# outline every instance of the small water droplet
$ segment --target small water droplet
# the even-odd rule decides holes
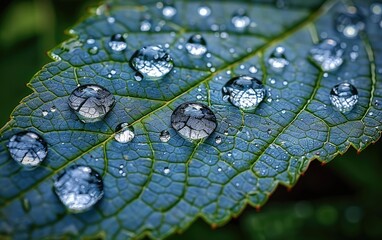
[[[283,85],[286,86],[288,85],[288,82],[287,81],[283,81]]]
[[[284,114],[286,113],[286,110],[283,110],[281,111],[283,115]]]
[[[56,112],[57,108],[54,106],[53,105],[50,109],[50,111],[53,112],[51,113]]]
[[[124,165],[122,164],[120,164],[119,168],[122,169],[124,168]]]
[[[228,157],[231,157],[232,155],[231,151],[230,153],[229,151],[227,154]]]
[[[160,141],[163,142],[167,142],[169,141],[171,137],[169,132],[167,130],[163,130],[162,132],[161,130],[160,137]]]
[[[222,90],[223,94],[223,100],[231,102],[235,106],[240,108],[244,110],[251,110],[255,109],[264,98],[266,92],[260,80],[247,76],[238,76],[240,77],[235,77],[228,81],[224,86]]]
[[[63,172],[56,177],[54,182],[54,186],[55,192],[61,201],[69,211],[76,213],[83,212],[88,210],[98,202],[103,196],[103,182],[101,176],[95,171],[91,168],[86,166],[77,165],[68,168]]]
[[[219,172],[223,171],[221,170],[223,169],[219,167],[217,170]]]
[[[172,171],[167,167],[166,166],[163,170],[163,173],[166,175],[170,173]]]
[[[215,138],[215,142],[216,144],[220,144],[222,142],[222,138],[220,136],[216,136]]]
[[[111,49],[118,52],[125,50],[127,47],[126,41],[123,35],[121,34],[114,34],[111,38],[108,44]]]
[[[115,132],[116,132],[114,137],[116,141],[117,141],[120,143],[125,143],[129,142],[133,140],[135,136],[133,127],[129,126],[129,124],[127,123],[121,123],[116,127]]]
[[[176,8],[174,6],[168,5],[169,6],[164,6],[162,10],[162,13],[165,18],[170,19],[174,16],[175,16],[175,15],[177,12]]]
[[[136,51],[131,58],[130,62],[132,66],[135,70],[139,72],[146,78],[156,80],[154,79],[159,79],[163,77],[170,72],[173,68],[173,61],[170,55],[160,46],[146,46]]]
[[[272,68],[277,69],[282,69],[289,64],[289,62],[286,58],[285,53],[285,48],[281,46],[279,46],[275,48],[275,49],[270,56],[270,57],[268,60],[268,62]]]
[[[42,116],[44,116],[44,117],[48,115],[48,111],[44,110],[42,112]]]
[[[330,93],[330,98],[331,102],[335,109],[343,113],[346,113],[352,110],[358,101],[358,92],[356,88],[352,85],[349,83],[342,83],[333,87]]]
[[[102,87],[97,85],[83,85],[75,89],[71,94],[68,101],[70,108],[74,110],[76,114],[82,122],[87,123],[96,122],[102,120],[105,116],[113,107],[115,103],[114,96],[107,90]]]
[[[267,130],[268,135],[271,135],[272,134],[272,130],[270,129]]]
[[[24,197],[21,201],[22,201],[22,206],[25,212],[29,212],[31,209],[31,207],[29,199]]]
[[[198,14],[202,17],[207,17],[211,14],[211,10],[208,6],[204,5],[202,7],[201,5],[198,9]]]
[[[338,32],[342,33],[345,37],[350,38],[354,38],[358,36],[359,32],[363,30],[365,26],[364,19],[364,18],[355,7],[349,7],[350,11],[345,12],[338,15],[336,19],[336,28]]]
[[[199,57],[204,55],[207,51],[206,42],[202,35],[198,34],[195,34],[190,37],[185,46],[185,47],[189,54]]]
[[[92,55],[94,55],[98,53],[99,51],[98,47],[94,46],[92,47],[91,47],[88,49],[88,53]]]
[[[171,116],[171,122],[172,126],[181,136],[190,141],[194,140],[198,140],[206,138],[213,133],[217,126],[217,122],[214,113],[210,110],[208,106],[200,103],[183,103],[177,107],[174,111]]]
[[[369,116],[373,116],[375,114],[373,112],[369,112],[368,114]]]
[[[375,15],[382,15],[382,3],[373,3],[370,7],[371,12]]]
[[[27,131],[23,131],[12,136],[9,141],[7,146],[11,156],[17,163],[29,170],[33,169],[39,165],[40,165],[42,161],[46,158],[47,154],[47,145],[43,138],[37,134],[33,132]]]
[[[107,20],[107,22],[111,24],[115,23],[115,18],[113,17],[108,17]]]
[[[238,9],[232,16],[231,21],[234,26],[238,29],[241,30],[245,29],[249,25],[251,21],[249,17],[246,14],[245,10],[243,9]]]
[[[334,71],[338,69],[342,64],[343,60],[342,56],[344,51],[339,44],[335,40],[331,39],[326,39],[321,42],[322,43],[317,44],[314,48],[312,48],[310,52],[310,56],[313,61],[320,66],[323,71]]]
[[[142,20],[140,24],[140,30],[144,32],[150,31],[151,29],[152,24],[150,20]]]
[[[134,75],[134,79],[137,81],[142,81],[143,80],[143,76],[140,72],[136,72]]]
[[[253,74],[257,73],[258,71],[258,69],[254,66],[250,66],[249,68],[249,72]]]

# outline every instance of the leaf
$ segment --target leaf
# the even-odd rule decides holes
[[[29,85],[35,91],[23,100],[13,113],[10,121],[1,131],[0,154],[0,234],[7,237],[32,239],[68,237],[99,237],[109,239],[139,238],[147,235],[156,238],[164,238],[172,233],[186,229],[198,216],[214,226],[223,224],[242,211],[246,204],[260,208],[279,184],[293,186],[312,160],[329,161],[352,146],[360,151],[380,137],[382,89],[381,73],[382,49],[379,43],[382,33],[378,25],[378,15],[369,14],[369,2],[357,1],[357,6],[368,15],[365,30],[353,39],[347,39],[335,30],[333,26],[338,13],[347,8],[343,2],[299,1],[286,1],[286,9],[276,8],[272,0],[261,3],[233,2],[207,2],[212,14],[204,18],[196,13],[202,3],[183,1],[173,3],[177,13],[169,20],[162,15],[163,6],[154,1],[143,1],[139,4],[122,1],[114,1],[101,6],[69,32],[73,37],[50,52],[55,61],[47,65],[33,77]],[[103,199],[90,211],[77,214],[68,213],[52,190],[54,176],[75,163],[90,166],[102,175],[105,191]],[[216,115],[219,127],[205,142],[191,143],[181,137],[171,128],[170,119],[173,110],[182,103],[198,101],[208,105]],[[68,106],[68,97],[78,84],[99,84],[115,95],[116,105],[102,122],[83,124]],[[160,45],[167,47],[174,61],[174,70],[163,79],[136,81],[129,60],[134,52],[145,45]],[[269,94],[255,111],[245,112],[222,100],[222,87],[230,78],[244,74],[261,78]],[[48,156],[41,166],[32,171],[24,171],[10,157],[6,145],[11,136],[26,129],[39,133],[48,143]],[[338,71],[326,74],[308,59],[309,52],[319,37],[335,37],[346,45],[345,61]],[[330,88],[343,81],[351,82],[358,89],[359,102],[350,113],[342,114],[332,108],[329,98]],[[187,54],[183,44],[194,33],[201,33],[207,42],[209,54],[201,58],[195,58]],[[136,136],[130,143],[122,144],[114,141],[115,127],[122,122],[128,122],[133,126]],[[276,71],[269,66],[268,60],[276,46],[283,46],[288,64],[283,71]],[[245,9],[253,23],[242,32],[231,24],[232,14],[239,9]],[[112,35],[127,33],[127,50],[116,53],[107,45]],[[148,17],[152,28],[147,32],[141,32],[141,21]],[[171,139],[166,143],[160,141],[159,137],[162,130],[170,131]],[[258,73],[249,73],[250,66],[256,66]],[[357,59],[353,61],[348,55],[356,51]],[[217,135],[223,139],[220,145],[214,141]],[[171,170],[166,175],[164,168]]]

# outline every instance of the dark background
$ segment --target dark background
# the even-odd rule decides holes
[[[257,210],[248,206],[238,218],[232,220],[223,227],[213,229],[202,220],[198,220],[182,235],[174,235],[169,239],[302,239],[382,239],[382,172],[381,151],[382,142],[370,146],[363,152],[359,154],[352,148],[346,154],[323,166],[317,161],[313,161],[308,170],[300,179],[295,187],[291,189],[280,186],[263,208]],[[11,112],[21,99],[32,92],[25,85],[37,71],[45,64],[51,61],[45,53],[69,36],[64,34],[64,30],[76,23],[87,11],[88,7],[97,5],[98,1],[58,0],[19,0],[9,1],[0,1],[0,110],[0,125],[3,126],[8,120]]]

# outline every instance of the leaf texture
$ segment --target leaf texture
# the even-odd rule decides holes
[[[287,1],[284,8],[276,7],[273,1],[252,2],[230,1],[175,1],[176,14],[170,18],[163,16],[163,4],[152,1],[133,2],[115,0],[92,10],[91,14],[69,32],[73,37],[51,51],[54,62],[48,64],[34,76],[29,85],[34,91],[16,107],[8,124],[1,129],[0,153],[0,234],[15,239],[35,239],[69,237],[99,237],[107,239],[124,239],[144,237],[163,238],[177,231],[183,231],[199,216],[214,225],[221,225],[240,213],[247,204],[260,208],[279,184],[293,186],[314,158],[327,163],[352,146],[360,151],[380,137],[382,90],[382,61],[381,28],[370,12],[370,1],[358,1],[354,4],[365,13],[365,29],[356,38],[348,39],[335,30],[334,23],[339,12],[346,10],[348,5],[340,1]],[[53,191],[53,178],[67,167],[77,164],[90,166],[102,175],[105,192],[103,199],[90,211],[77,214],[68,213]],[[204,141],[192,143],[184,139],[171,127],[170,118],[174,108],[185,102],[200,102],[209,106],[216,115],[218,126],[215,132]],[[100,122],[83,124],[68,106],[68,97],[79,84],[97,84],[107,89],[116,97],[115,108]],[[48,156],[41,166],[32,171],[25,171],[12,160],[6,146],[11,136],[26,129],[41,134],[48,144]],[[136,81],[129,61],[134,52],[145,45],[163,45],[173,58],[174,68],[164,79]],[[261,79],[267,91],[267,98],[253,111],[245,112],[222,100],[222,88],[229,79],[240,75],[250,75]],[[336,72],[324,73],[309,58],[309,51],[320,38],[336,38],[345,46],[344,63]],[[329,94],[332,87],[342,81],[350,82],[358,89],[359,101],[351,112],[344,114],[334,110],[330,103]],[[200,58],[190,57],[184,46],[188,38],[198,32],[207,40],[208,54]],[[277,46],[285,47],[285,56],[289,63],[281,72],[273,70],[267,61]],[[124,121],[133,126],[135,137],[131,142],[122,144],[114,140],[116,126]],[[245,30],[237,30],[230,20],[237,9],[245,9],[252,23]],[[113,34],[126,34],[127,49],[120,52],[113,51],[108,44]],[[211,15],[203,17],[197,13],[201,5],[210,7]],[[160,142],[160,132],[168,130],[171,137],[168,142]],[[150,31],[142,31],[141,24],[146,18],[150,23]],[[351,59],[352,52],[357,52],[357,59]],[[222,143],[216,143],[216,136],[221,137]],[[98,52],[91,53],[95,46]],[[249,71],[254,66],[258,71]]]

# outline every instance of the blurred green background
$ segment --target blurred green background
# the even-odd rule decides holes
[[[382,193],[382,141],[370,146],[363,152],[359,154],[352,148],[346,154],[323,166],[318,161],[314,161],[295,187],[289,190],[281,185],[262,209],[258,210],[248,206],[241,215],[224,226],[219,228],[213,229],[202,220],[196,221],[187,231],[180,235],[173,235],[168,239],[257,239],[382,239],[382,209],[381,205]],[[8,120],[11,112],[21,99],[32,92],[25,85],[36,72],[40,70],[43,65],[51,61],[45,53],[69,36],[64,34],[64,30],[76,23],[89,7],[97,5],[98,1],[60,0],[19,0],[15,1],[3,0],[0,4],[0,71],[2,75],[0,83],[0,122],[2,127]]]

